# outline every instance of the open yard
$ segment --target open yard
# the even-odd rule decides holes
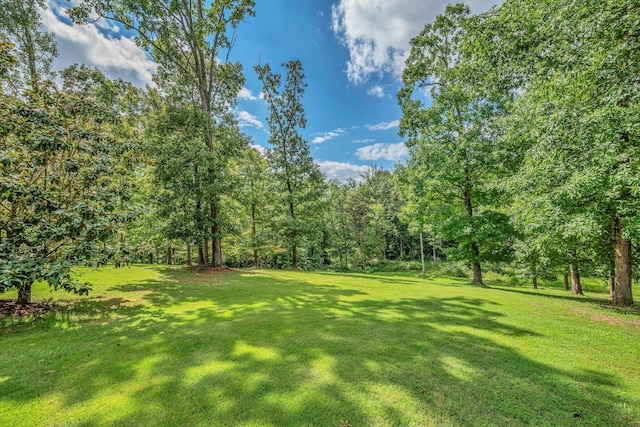
[[[554,425],[640,426],[640,317],[636,310],[619,311],[607,307],[607,294],[578,298],[556,289],[535,290],[504,286],[472,287],[466,279],[418,277],[415,273],[344,274],[273,271],[215,273],[187,269],[136,266],[132,268],[85,270],[82,275],[96,285],[89,298],[50,292],[44,285],[34,289],[34,300],[53,298],[60,310],[34,322],[15,318],[0,319],[0,426],[59,425],[148,425],[297,426]]]

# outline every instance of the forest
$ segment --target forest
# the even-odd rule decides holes
[[[234,41],[242,36],[243,23],[255,13],[254,0],[177,1],[83,0],[68,11],[71,19],[80,25],[100,19],[116,22],[136,34],[136,41],[158,65],[152,86],[141,89],[122,79],[109,80],[100,70],[79,64],[54,73],[51,66],[58,52],[53,35],[42,31],[40,10],[48,6],[44,0],[2,0],[0,18],[0,292],[18,289],[18,301],[30,302],[33,283],[45,281],[53,288],[87,295],[92,284],[78,281],[71,271],[78,266],[157,264],[242,268],[348,271],[370,271],[440,264],[482,286],[486,271],[497,271],[518,277],[535,287],[547,280],[563,279],[573,295],[582,294],[581,277],[598,278],[609,288],[612,305],[633,306],[632,283],[638,276],[636,251],[640,228],[640,9],[633,1],[510,0],[476,16],[464,4],[448,5],[444,13],[413,37],[397,100],[402,112],[399,131],[409,150],[408,158],[389,171],[372,165],[368,172],[348,181],[326,180],[315,161],[301,132],[306,126],[304,65],[298,59],[281,64],[262,63],[248,70],[233,60]],[[241,130],[232,112],[248,72],[259,76],[268,108],[269,148],[259,152]]]

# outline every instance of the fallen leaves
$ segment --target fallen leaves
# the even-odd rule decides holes
[[[0,316],[16,316],[23,317],[32,316],[39,317],[53,309],[53,305],[44,302],[20,303],[16,301],[0,300]]]

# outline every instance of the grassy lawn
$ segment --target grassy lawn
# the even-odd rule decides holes
[[[215,274],[179,268],[139,267],[85,271],[82,275],[96,285],[90,297],[76,297],[39,287],[34,292],[35,299],[55,298],[65,310],[35,322],[0,319],[0,426],[58,425],[103,425],[340,426],[342,421],[352,426],[515,425],[556,426],[575,425],[640,426],[640,315],[606,308],[607,295],[573,298],[561,289],[535,290],[494,284],[484,288],[471,287],[468,280],[451,278],[420,278],[414,273],[345,274],[273,271]]]

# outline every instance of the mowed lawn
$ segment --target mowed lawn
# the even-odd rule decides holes
[[[63,311],[35,322],[0,319],[0,426],[60,425],[239,426],[470,426],[566,425],[640,426],[640,317],[635,310],[621,311],[608,308],[606,294],[577,298],[555,289],[536,290],[493,285],[483,288],[472,287],[468,280],[451,278],[420,278],[416,273],[344,274],[280,271],[241,271],[223,274],[177,268],[136,267],[116,269],[86,270],[81,275],[95,284],[91,297],[78,297],[37,287],[34,299],[55,298]]]

